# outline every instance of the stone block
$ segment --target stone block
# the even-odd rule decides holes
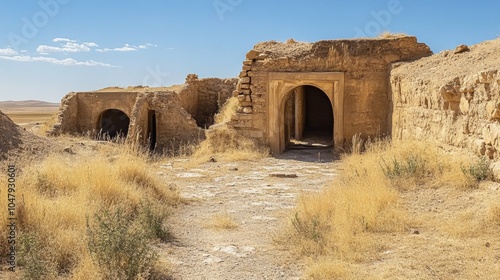
[[[240,78],[248,77],[247,71],[241,71],[239,75]]]
[[[246,55],[246,60],[250,60],[250,61],[254,59],[260,55],[260,52],[259,52],[255,50],[250,50]]]
[[[253,112],[253,108],[251,107],[244,107],[243,109],[243,113],[250,114],[254,113]]]
[[[251,78],[249,77],[243,77],[245,78],[241,78],[240,81],[241,84],[250,84],[251,82]]]

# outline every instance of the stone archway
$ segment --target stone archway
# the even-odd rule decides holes
[[[109,137],[109,139],[114,139],[118,137],[127,138],[130,123],[130,119],[127,114],[120,110],[116,109],[108,109],[101,113],[98,121],[98,125],[97,129],[100,136]]]
[[[309,147],[327,148],[333,146],[333,138],[334,122],[333,105],[326,94],[320,89],[313,86],[306,85],[294,89],[285,96],[281,105],[285,130],[284,135],[286,148],[289,149]]]
[[[269,138],[269,144],[273,154],[279,154],[284,152],[286,148],[289,134],[286,127],[285,110],[287,99],[292,91],[296,89],[304,88],[304,86],[311,86],[320,90],[328,97],[333,109],[333,118],[334,121],[332,129],[333,137],[333,146],[337,149],[343,147],[344,137],[344,112],[343,108],[344,92],[344,73],[340,72],[325,72],[289,73],[275,72],[269,74],[268,126]],[[295,128],[297,132],[303,131],[300,122],[295,122]]]

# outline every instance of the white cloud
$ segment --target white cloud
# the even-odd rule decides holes
[[[99,62],[93,60],[81,61],[76,60],[71,58],[59,59],[48,57],[43,57],[41,56],[35,57],[24,55],[19,56],[0,56],[0,59],[7,60],[23,62],[46,62],[59,65],[68,66],[91,66],[114,67],[118,67],[107,63]]]
[[[51,41],[56,42],[71,42],[75,43],[76,41],[77,40],[73,40],[65,38],[55,38]]]
[[[39,53],[48,53],[61,52],[70,53],[85,52],[89,52],[91,49],[91,47],[98,47],[98,44],[97,44],[93,42],[85,42],[81,44],[76,43],[76,42],[77,41],[64,38],[56,38],[52,40],[55,42],[65,42],[59,46],[55,46],[43,45],[38,46],[36,51]]]
[[[7,48],[3,49],[0,49],[0,55],[5,56],[11,56],[19,54],[16,52],[18,51],[16,51],[11,48]]]
[[[147,43],[142,45],[136,46],[132,46],[128,44],[126,44],[122,47],[112,48],[96,49],[96,51],[101,52],[127,52],[136,51],[140,49],[146,49],[152,47],[156,47],[158,46],[150,43]]]
[[[91,47],[98,47],[99,45],[93,42],[86,42],[82,44],[86,45],[84,46]]]

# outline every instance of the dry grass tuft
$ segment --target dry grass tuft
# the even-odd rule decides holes
[[[337,269],[340,263],[352,263],[374,260],[383,247],[375,242],[378,233],[400,233],[406,230],[412,222],[400,202],[400,193],[419,188],[430,188],[448,186],[458,190],[478,183],[475,179],[471,181],[471,177],[461,169],[469,158],[448,155],[431,144],[416,141],[394,142],[385,141],[377,142],[366,141],[363,146],[357,145],[353,153],[344,156],[342,171],[332,184],[317,194],[305,194],[301,196],[283,236],[277,239],[300,255],[323,259],[324,255],[333,260],[323,262],[308,269],[307,274],[310,279],[335,279]],[[500,217],[493,213],[492,217]],[[364,154],[359,153],[363,148]],[[343,270],[339,269],[342,276]]]
[[[348,264],[344,262],[333,260],[319,260],[321,261],[312,262],[307,268],[304,273],[304,279],[310,280],[339,279],[354,279]]]
[[[218,124],[229,122],[231,119],[235,114],[239,105],[239,102],[237,97],[230,97],[222,107],[220,110],[220,112],[215,115],[215,123]]]
[[[234,218],[233,216],[232,217],[228,212],[221,214],[217,214],[212,217],[211,218],[206,224],[207,227],[210,228],[221,230],[229,230],[238,228],[238,224]]]
[[[408,35],[404,33],[393,33],[387,30],[382,32],[377,36],[377,38],[384,39],[389,39],[396,38],[407,37]]]
[[[262,147],[254,141],[237,134],[236,132],[225,125],[219,125],[221,126],[214,127],[207,131],[207,137],[205,141],[201,142],[195,151],[192,158],[196,163],[206,162],[213,158],[214,158],[218,161],[231,161],[254,160],[263,158],[269,155],[267,148]]]
[[[238,105],[238,99],[235,97],[231,97],[221,109],[220,113],[215,116],[216,124],[207,131],[207,138],[196,147],[193,156],[193,160],[197,163],[205,162],[212,158],[218,160],[235,161],[260,159],[269,155],[268,149],[251,140],[240,135],[234,130],[228,127],[228,123],[236,112]]]
[[[239,103],[237,97],[232,97],[224,104],[219,113],[215,116],[216,124],[209,129],[206,134],[206,139],[197,145],[190,148],[192,159],[191,163],[196,165],[210,160],[225,161],[231,161],[254,160],[263,158],[269,155],[268,149],[251,140],[240,135],[234,130],[228,127],[228,123],[236,112]]]
[[[59,277],[78,279],[97,279],[120,275],[114,267],[106,269],[94,256],[108,253],[110,263],[114,257],[124,267],[130,267],[126,273],[127,277],[147,274],[150,269],[150,263],[140,263],[138,252],[144,252],[154,266],[155,260],[155,253],[149,245],[153,240],[167,240],[168,230],[165,226],[166,217],[179,202],[179,195],[172,185],[163,185],[148,168],[149,162],[147,156],[131,148],[122,149],[118,151],[106,148],[98,151],[92,155],[66,156],[54,155],[41,162],[21,168],[18,174],[17,209],[20,265],[27,279],[53,279]],[[6,237],[6,214],[3,210],[0,215],[0,236]],[[101,243],[92,248],[88,242],[96,237],[105,239],[111,243]],[[127,246],[111,247],[112,243],[121,240],[136,240],[137,242],[127,242]],[[7,253],[7,248],[3,245],[0,249],[2,255]]]

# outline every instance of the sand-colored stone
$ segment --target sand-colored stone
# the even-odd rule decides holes
[[[186,78],[186,85],[167,88],[131,87],[125,89],[113,87],[91,92],[78,92],[70,93],[62,99],[59,115],[59,122],[50,133],[56,135],[61,133],[80,134],[88,134],[94,137],[108,132],[111,136],[122,133],[128,140],[151,145],[151,148],[160,151],[167,149],[175,149],[184,144],[195,142],[205,137],[204,128],[213,124],[214,116],[218,111],[220,106],[231,96],[236,87],[237,79],[198,79],[197,75],[191,74]]]
[[[421,139],[432,139],[442,143],[461,148],[467,148],[479,155],[498,160],[500,156],[500,126],[499,122],[500,110],[500,58],[498,54],[500,50],[500,38],[469,47],[460,46],[460,50],[467,50],[462,52],[458,52],[454,50],[447,51],[409,63],[395,64],[391,72],[390,83],[391,94],[393,102],[392,123],[392,137],[398,139],[416,138]]]
[[[305,97],[308,98],[307,86],[312,86],[322,90],[328,97],[331,107],[325,114],[333,114],[334,123],[331,128],[335,148],[342,149],[356,133],[364,137],[390,134],[390,113],[391,103],[388,84],[390,64],[396,62],[418,59],[431,54],[429,47],[424,44],[418,43],[416,37],[396,37],[398,38],[341,40],[323,41],[312,43],[295,42],[281,43],[275,41],[259,43],[248,54],[242,68],[249,75],[241,78],[238,86],[239,94],[251,96],[251,104],[246,100],[240,100],[240,109],[230,125],[243,135],[248,137],[257,136],[257,140],[270,146],[273,154],[284,152],[290,137],[301,138],[304,129],[303,120],[305,113],[291,98],[300,102],[300,98],[293,97],[297,90],[306,89]],[[250,120],[246,118],[245,114],[251,114]],[[244,85],[250,84],[249,91]],[[326,116],[324,120],[316,119],[320,122],[326,121]]]

